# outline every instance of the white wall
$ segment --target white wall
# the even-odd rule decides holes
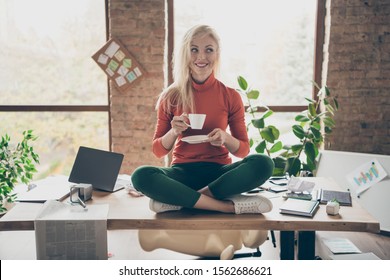
[[[381,230],[390,232],[390,156],[384,155],[345,152],[325,150],[321,152],[321,156],[319,162],[319,166],[316,175],[318,177],[332,177],[344,190],[350,190],[353,197],[375,218],[379,221]],[[346,178],[346,175],[353,171],[361,165],[373,160],[377,159],[388,175],[383,180],[369,188],[358,196],[356,194],[356,190],[351,187]]]

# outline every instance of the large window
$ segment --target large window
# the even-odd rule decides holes
[[[244,76],[252,88],[260,91],[259,105],[263,104],[269,106],[276,112],[271,118],[267,119],[281,130],[283,142],[288,143],[290,139],[295,140],[292,136],[291,125],[296,112],[304,110],[307,103],[305,98],[313,98],[313,81],[320,82],[314,77],[320,74],[315,72],[319,65],[315,65],[316,48],[322,47],[321,42],[317,46],[316,35],[321,37],[317,23],[318,17],[317,2],[324,2],[320,0],[276,0],[270,1],[248,0],[199,0],[195,1],[187,0],[173,0],[167,2],[172,4],[171,21],[174,36],[173,47],[179,44],[185,32],[191,27],[197,24],[207,24],[213,26],[221,37],[221,69],[220,78],[225,84],[234,88],[238,88],[237,79],[239,75]]]
[[[0,71],[0,135],[9,134],[13,142],[20,142],[23,130],[32,129],[39,138],[34,144],[35,149],[41,158],[41,163],[38,167],[40,176],[57,173],[68,174],[79,145],[91,146],[109,150],[109,106],[107,80],[105,75],[90,57],[106,42],[106,0],[69,0],[63,1],[41,0],[0,0],[0,60],[2,64]]]

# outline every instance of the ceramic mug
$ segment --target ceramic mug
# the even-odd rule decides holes
[[[189,115],[188,113],[189,124],[185,123],[192,129],[202,129],[205,121],[206,115],[207,114],[196,114],[190,113]]]

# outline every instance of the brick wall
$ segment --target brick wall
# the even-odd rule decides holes
[[[164,165],[163,159],[158,159],[151,153],[151,146],[156,120],[155,104],[158,96],[164,86],[164,72],[165,20],[165,0],[109,0],[109,35],[118,38],[147,72],[146,77],[132,87],[126,92],[120,92],[114,85],[110,83],[111,117],[111,130],[112,150],[125,155],[121,173],[132,173],[136,167],[147,164],[156,165]]]
[[[390,121],[390,0],[332,0],[330,10],[331,15],[330,20],[329,55],[327,78],[326,82],[332,92],[339,96],[340,109],[336,116],[336,129],[327,142],[327,149],[390,155],[390,143],[389,139]]]

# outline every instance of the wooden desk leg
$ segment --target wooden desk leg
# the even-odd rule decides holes
[[[301,231],[299,232],[298,233],[298,259],[301,260],[314,260],[315,258],[315,231]]]
[[[281,231],[280,234],[280,259],[283,260],[293,260],[295,257],[294,246],[295,248],[295,232],[293,231]]]

